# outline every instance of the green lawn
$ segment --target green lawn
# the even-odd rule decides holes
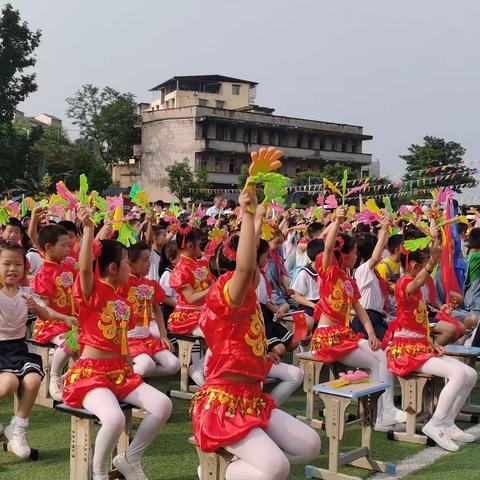
[[[35,407],[32,413],[29,434],[29,444],[39,449],[40,457],[37,462],[23,461],[9,454],[0,451],[0,480],[23,480],[31,478],[35,480],[69,480],[69,453],[70,419],[67,415],[41,407]],[[197,457],[193,447],[187,445],[187,439],[192,434],[188,412],[189,402],[174,398],[174,410],[165,428],[147,452],[143,460],[144,471],[150,480],[170,479],[187,480],[196,480]],[[475,444],[462,449],[459,453],[449,455],[424,472],[408,477],[412,480],[442,479],[449,480],[458,477],[454,474],[462,471],[462,480],[477,480],[480,476],[478,472],[478,460],[480,452],[480,445]],[[388,441],[385,433],[375,433],[373,441],[375,455],[377,459],[395,463],[420,451],[423,447],[418,445]],[[293,414],[304,414],[304,393],[299,389],[285,406],[286,410]],[[346,431],[343,445],[345,449],[358,445],[360,434],[359,426]],[[4,425],[8,422],[12,409],[12,400],[0,401],[0,420]],[[322,445],[322,455],[313,463],[318,466],[327,466],[327,444],[325,436],[321,431]],[[342,472],[367,478],[370,472],[350,467],[341,470]],[[304,466],[293,467],[289,479],[304,479]],[[178,380],[155,382],[162,391],[178,386]]]

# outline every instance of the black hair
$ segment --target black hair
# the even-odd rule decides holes
[[[343,240],[343,246],[341,250],[340,251],[336,250],[333,251],[334,255],[339,263],[341,259],[341,254],[347,254],[351,252],[355,246],[356,244],[354,240],[350,235],[343,233],[339,233],[336,237],[341,237]]]
[[[469,249],[480,249],[480,228],[472,228],[468,236],[468,240],[467,244]]]
[[[307,228],[307,234],[310,239],[313,239],[317,234],[322,232],[324,228],[324,224],[319,222],[312,222]]]
[[[14,217],[9,217],[5,226],[10,226],[19,228],[20,231],[22,235],[25,233],[25,230],[23,225],[21,221]]]
[[[122,259],[124,258],[124,254],[127,250],[125,246],[121,243],[116,240],[111,240],[107,239],[105,240],[99,240],[102,246],[100,255],[97,260],[99,263],[99,270],[101,276],[105,276],[108,272],[108,268],[113,262],[119,269]]]
[[[214,254],[209,260],[209,264],[210,270],[214,277],[217,278],[229,271],[234,271],[236,267],[236,261],[230,259],[225,256],[223,250],[223,242],[218,245]],[[239,237],[238,233],[233,233],[228,238],[229,246],[232,250],[236,252],[238,247],[239,241]]]
[[[413,225],[409,224],[404,229],[403,240],[405,241],[410,240],[414,240],[423,237],[424,235],[418,228]]]
[[[128,249],[128,257],[130,262],[134,263],[139,259],[141,252],[148,250],[150,252],[151,248],[147,243],[139,241],[134,244],[132,244]]]
[[[55,245],[59,240],[60,236],[64,235],[68,235],[67,230],[63,226],[56,224],[48,224],[41,229],[38,235],[38,243],[42,251],[45,251],[46,245],[50,243],[50,244]]]
[[[365,232],[354,234],[353,238],[357,246],[357,250],[358,260],[365,262],[371,258],[377,242],[377,238],[373,234]]]
[[[159,275],[160,277],[164,273],[166,269],[170,268],[170,270],[173,266],[171,259],[176,257],[178,255],[179,249],[175,241],[172,240],[166,243],[162,248],[160,252]]]
[[[236,208],[237,203],[233,199],[229,199],[227,202],[227,206],[226,204],[227,209],[233,210],[237,209]]]
[[[180,229],[183,229],[189,226],[189,224],[185,222],[180,224],[179,231],[178,230],[175,238],[178,248],[181,249],[188,243],[191,242],[194,244],[202,239],[202,233],[200,229],[195,227],[191,227],[191,229],[186,235],[180,234]]]
[[[312,262],[314,262],[317,256],[324,251],[325,244],[323,239],[313,239],[308,242],[307,247],[307,255]]]
[[[390,236],[387,243],[387,247],[388,251],[392,254],[394,253],[396,249],[400,248],[404,240],[403,235],[399,234],[395,234]]]
[[[269,251],[269,245],[267,241],[263,239],[260,239],[260,242],[257,251],[257,264],[261,256]]]
[[[370,233],[371,229],[370,225],[365,224],[363,223],[359,223],[356,227],[355,232],[358,233]]]
[[[163,208],[165,207],[165,203],[161,200],[156,200],[158,201],[155,201],[154,205],[157,206],[159,206]]]
[[[162,225],[158,225],[154,224],[156,225],[152,225],[152,232],[153,236],[157,236],[161,234],[162,232],[166,233],[166,227]]]
[[[78,230],[74,222],[63,220],[58,222],[58,225],[63,226],[67,232],[74,232],[76,236],[78,234]]]
[[[26,252],[24,248],[20,245],[9,241],[4,241],[6,242],[0,242],[0,254],[4,251],[8,251],[17,252],[21,255],[23,259],[24,265],[26,265],[27,261]]]
[[[408,263],[411,263],[413,261],[417,263],[423,263],[428,260],[429,256],[429,248],[427,247],[424,249],[418,249],[415,251],[408,253]],[[403,269],[407,268],[406,267],[407,261],[407,255],[401,252],[400,258],[400,262]]]

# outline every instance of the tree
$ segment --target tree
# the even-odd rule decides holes
[[[194,202],[198,202],[207,201],[211,200],[211,193],[199,191],[203,189],[208,190],[214,186],[208,180],[208,168],[204,166],[199,168],[195,175],[195,180],[190,187],[196,190],[189,195]]]
[[[74,124],[79,125],[81,137],[90,142],[97,148],[99,154],[109,168],[115,163],[126,161],[132,157],[133,145],[140,143],[141,135],[139,126],[141,117],[135,112],[136,106],[135,97],[130,93],[123,94],[107,86],[102,90],[90,84],[82,86],[80,90],[72,97],[66,99],[69,106],[67,110],[67,116],[73,119]]]
[[[245,185],[249,175],[249,165],[245,164],[244,164],[241,166],[241,170],[238,178],[238,182],[239,188],[241,188]]]
[[[328,164],[320,170],[307,170],[299,172],[291,181],[291,185],[299,185],[318,184],[323,182],[323,178],[327,178],[333,182],[342,181],[344,170],[346,169],[350,179],[354,178],[355,176],[350,168],[344,165],[337,163],[334,164]]]
[[[179,202],[183,203],[185,198],[190,196],[190,189],[192,186],[194,177],[187,157],[182,162],[176,162],[165,168],[168,176],[165,181],[165,184],[173,195],[174,195],[178,198]]]
[[[457,184],[463,184],[472,185],[475,181],[473,174],[476,170],[466,167],[463,161],[463,156],[466,151],[459,143],[430,136],[425,136],[423,145],[412,144],[408,149],[408,153],[400,156],[407,164],[406,172],[403,178],[403,191],[407,192],[421,189],[428,190],[442,186],[451,186],[458,193],[461,189]],[[411,198],[418,198],[425,195],[413,193]]]
[[[25,69],[35,66],[36,60],[33,53],[40,43],[41,32],[38,30],[34,32],[30,30],[26,22],[21,22],[19,11],[13,9],[12,4],[6,4],[2,11],[0,19],[0,122],[10,122],[14,117],[16,106],[31,93],[37,91],[36,77],[35,73],[25,73]]]

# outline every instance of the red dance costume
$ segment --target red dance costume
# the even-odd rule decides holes
[[[323,314],[336,324],[329,326],[320,326],[315,330],[311,343],[312,354],[318,359],[324,362],[334,362],[357,348],[359,341],[364,335],[354,333],[350,326],[350,312],[353,304],[361,297],[355,280],[339,267],[337,259],[332,255],[332,263],[328,269],[323,270],[323,252],[316,257],[315,268],[318,273],[320,298],[314,311],[314,319],[318,321]]]
[[[182,334],[190,334],[198,324],[202,305],[193,305],[187,302],[182,293],[181,289],[189,285],[193,288],[194,292],[200,292],[206,290],[211,283],[211,277],[206,259],[193,260],[181,254],[180,260],[173,270],[170,277],[170,285],[177,293],[176,306],[168,321],[169,330],[173,333]]]
[[[406,290],[409,283],[415,279],[404,276],[396,283],[395,294],[397,306],[397,315],[396,320],[390,323],[389,327],[382,343],[382,348],[387,349],[387,364],[390,371],[398,376],[404,376],[420,367],[429,359],[436,355],[429,341],[429,321],[428,312],[426,307],[421,289],[418,289],[414,294],[407,296]],[[420,334],[420,337],[395,336],[394,333],[402,330],[407,330],[414,334]]]
[[[207,364],[207,381],[194,395],[191,408],[193,430],[196,440],[203,451],[212,452],[223,446],[234,443],[243,438],[254,428],[267,428],[272,410],[277,407],[269,395],[262,392],[262,383],[271,367],[271,363],[267,358],[268,351],[262,314],[257,301],[255,290],[250,285],[244,304],[237,308],[232,304],[228,294],[228,284],[234,272],[228,272],[220,277],[210,289],[206,301],[206,308],[201,312],[200,325],[212,354]],[[247,376],[253,383],[233,381],[224,377],[229,374]]]
[[[128,341],[129,348],[132,358],[142,354],[146,354],[152,357],[158,352],[167,348],[163,346],[159,339],[153,337],[150,333],[149,327],[150,321],[153,317],[153,304],[160,304],[166,296],[164,291],[157,281],[152,280],[145,278],[139,278],[134,275],[130,275],[127,285],[120,289],[120,294],[130,303],[133,318],[131,324],[135,326],[142,326],[148,332],[146,336],[132,337],[129,336]]]
[[[77,273],[79,269],[79,253],[75,251],[73,251],[68,254],[63,263],[63,264],[73,268]]]
[[[71,266],[63,264],[59,264],[45,260],[40,270],[33,278],[31,282],[31,287],[34,292],[41,297],[48,298],[48,306],[53,310],[59,313],[71,316],[75,316],[75,302],[73,292],[74,283],[77,273]],[[65,323],[50,319],[44,321],[37,318],[34,329],[34,340],[41,344],[45,344],[51,341],[55,337],[71,330]]]
[[[127,330],[133,326],[130,306],[113,286],[95,278],[93,293],[89,301],[85,301],[81,291],[79,279],[75,282],[75,293],[79,306],[79,342],[82,349],[86,345],[105,351],[118,353],[119,356],[111,359],[95,359],[81,357],[67,372],[63,394],[63,401],[73,407],[82,408],[85,395],[90,391],[96,388],[107,388],[112,391],[119,400],[123,399],[139,386],[142,382],[141,377],[131,371],[123,356],[127,351]]]

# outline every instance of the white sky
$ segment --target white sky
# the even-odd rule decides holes
[[[139,101],[151,100],[148,89],[175,75],[218,73],[258,81],[257,104],[275,107],[277,114],[362,125],[375,140],[365,143],[364,150],[381,161],[382,172],[399,178],[405,165],[398,157],[411,143],[419,143],[424,135],[433,135],[460,142],[467,149],[466,162],[479,168],[480,153],[479,116],[480,97],[479,32],[480,4],[479,0],[236,0],[11,0],[31,28],[39,28],[43,31],[37,67],[39,90],[18,107],[28,115],[46,112],[62,118],[67,128],[75,128],[65,119],[66,97],[73,95],[82,84],[89,83],[134,93]]]

